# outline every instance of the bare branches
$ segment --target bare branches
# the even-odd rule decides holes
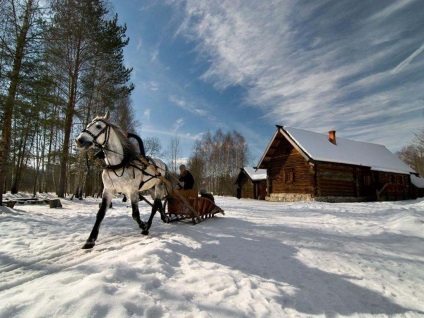
[[[194,149],[193,154],[189,160],[188,164],[193,174],[197,180],[197,185],[217,194],[223,194],[227,195],[232,194],[235,190],[234,181],[240,169],[248,163],[248,149],[247,144],[244,138],[239,132],[235,131],[224,134],[220,129],[213,135],[209,132],[204,135],[202,139],[196,142]]]

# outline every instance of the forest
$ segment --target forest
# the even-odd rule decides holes
[[[109,110],[115,123],[125,131],[135,131],[139,124],[135,118],[131,96],[134,86],[131,80],[132,69],[125,67],[123,49],[129,42],[125,24],[120,24],[109,3],[101,0],[0,0],[0,151],[0,203],[6,190],[15,193],[19,191],[38,192],[55,192],[61,198],[71,193],[93,195],[101,191],[101,170],[91,164],[88,155],[76,151],[73,139],[92,118]],[[219,130],[213,135],[209,133],[196,143],[188,164],[197,180],[197,186],[222,194],[232,194],[234,187],[232,180],[242,166],[248,162],[247,145],[242,135],[238,132],[224,133]],[[154,155],[167,155],[172,171],[176,171],[179,152],[179,141],[176,135],[165,152],[156,138],[145,139],[147,153]]]
[[[83,185],[88,192],[93,192],[95,187],[99,187],[99,173],[90,168],[86,156],[75,153],[73,136],[96,115],[111,110],[119,125],[127,130],[131,130],[135,124],[133,118],[133,109],[130,96],[134,86],[130,81],[131,69],[124,66],[123,48],[128,44],[129,39],[126,35],[126,26],[119,24],[117,15],[112,14],[105,2],[92,0],[53,0],[48,2],[33,0],[1,0],[0,23],[0,80],[1,132],[0,193],[9,190],[13,193],[23,190],[37,192],[56,192],[60,198],[78,185]]]

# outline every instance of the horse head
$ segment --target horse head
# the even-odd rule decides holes
[[[110,115],[108,110],[104,117],[99,116],[93,119],[93,121],[87,125],[87,127],[79,134],[75,140],[76,145],[79,149],[83,150],[87,150],[91,148],[100,148],[105,147],[108,141],[110,134],[110,123],[108,122]]]

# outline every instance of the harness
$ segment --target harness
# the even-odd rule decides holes
[[[94,157],[103,160],[106,158],[105,150],[111,152],[124,156],[122,160],[119,164],[114,165],[110,165],[102,164],[101,167],[103,170],[107,170],[111,171],[118,177],[123,177],[126,168],[131,167],[138,170],[145,176],[149,176],[150,178],[146,180],[142,179],[139,186],[140,190],[144,184],[151,180],[155,178],[159,178],[161,175],[150,174],[147,170],[147,167],[151,165],[156,169],[159,168],[155,163],[153,159],[145,155],[143,146],[141,157],[127,156],[111,150],[107,147],[109,142],[110,134],[110,129],[111,127],[109,123],[101,119],[96,119],[88,125],[82,132],[90,135],[93,139],[93,144],[100,150],[95,153]],[[98,122],[101,122],[105,124],[105,127],[100,130],[96,135],[87,129],[92,126]],[[136,138],[141,148],[142,143],[141,138],[133,134],[128,134],[127,138],[128,137]],[[97,140],[102,134],[105,134],[105,138],[102,144],[98,143]],[[124,169],[120,175],[115,171],[122,169]],[[133,162],[136,160],[137,164]],[[135,172],[134,177],[135,179]]]

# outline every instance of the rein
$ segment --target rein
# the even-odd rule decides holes
[[[119,164],[113,165],[108,165],[102,164],[101,167],[104,170],[112,170],[117,177],[122,177],[125,172],[125,168],[130,166],[140,171],[145,175],[151,176],[151,179],[159,176],[152,175],[146,172],[147,165],[151,165],[144,154],[141,154],[142,158],[134,157],[130,157],[112,150],[107,147],[109,141],[110,135],[110,131],[111,127],[109,123],[101,119],[97,119],[87,126],[82,132],[90,135],[93,139],[93,143],[99,150],[94,156],[94,158],[105,159],[106,155],[105,151],[106,152],[111,152],[123,156],[122,160]],[[101,122],[105,124],[105,127],[101,129],[97,135],[94,135],[91,131],[87,130],[92,126],[98,122]],[[105,139],[103,143],[99,144],[96,140],[105,132]],[[137,161],[141,163],[141,167],[135,164],[131,164],[131,161]],[[127,134],[132,137],[136,136],[139,144],[141,139],[137,136],[132,134]],[[115,170],[123,169],[122,174],[118,175]],[[152,163],[155,168],[157,168],[153,161]]]

